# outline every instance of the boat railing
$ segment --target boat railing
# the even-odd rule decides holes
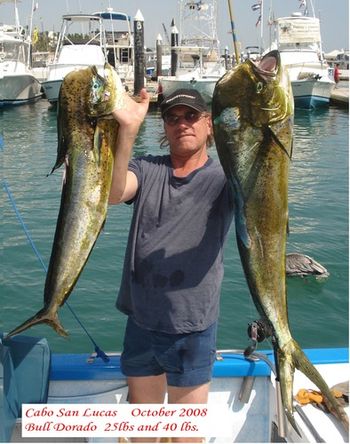
[[[78,15],[63,16],[63,20],[54,57],[54,63],[58,61],[61,52],[66,45],[75,46],[79,45],[80,47],[83,45],[87,47],[100,46],[106,58],[106,38],[104,26],[101,18],[95,16],[83,15],[76,14]],[[69,33],[69,31],[73,23],[81,23],[79,24],[88,23],[89,25],[89,30],[84,34],[86,38],[79,42],[74,40]],[[91,26],[92,21],[98,26],[98,31],[92,31]]]

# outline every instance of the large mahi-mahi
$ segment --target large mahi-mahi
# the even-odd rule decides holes
[[[114,148],[118,132],[118,124],[111,114],[114,108],[122,108],[124,90],[119,78],[112,67],[106,63],[103,75],[99,74],[94,66],[69,73],[63,80],[59,96],[57,121],[58,137],[57,159],[52,171],[64,164],[65,172],[60,207],[44,291],[44,307],[32,317],[10,332],[7,336],[13,336],[36,324],[47,323],[60,335],[67,336],[67,332],[60,323],[57,313],[72,291],[87,261],[106,219],[114,158]]]
[[[285,413],[293,426],[298,431],[293,415],[293,379],[295,368],[301,370],[321,391],[325,397],[327,405],[338,417],[348,430],[348,418],[345,412],[338,404],[324,380],[293,338],[289,329],[286,294],[286,243],[288,216],[288,173],[292,150],[293,108],[293,97],[288,77],[281,65],[279,52],[273,51],[264,56],[258,66],[249,60],[229,71],[216,83],[212,103],[212,113],[215,141],[220,160],[234,195],[235,205],[235,222],[237,242],[243,267],[250,292],[258,311],[264,320],[272,327],[278,376]]]

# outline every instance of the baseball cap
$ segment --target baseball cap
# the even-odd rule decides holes
[[[165,98],[160,105],[162,117],[165,115],[168,110],[176,106],[180,105],[184,105],[192,108],[200,112],[204,112],[208,111],[207,106],[202,96],[197,90],[193,89],[178,89]]]

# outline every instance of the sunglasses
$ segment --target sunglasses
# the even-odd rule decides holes
[[[174,126],[178,124],[184,119],[186,123],[190,124],[194,124],[195,123],[203,117],[203,114],[197,111],[187,111],[185,114],[181,115],[170,114],[170,113],[164,115],[163,118],[165,123],[170,126]]]

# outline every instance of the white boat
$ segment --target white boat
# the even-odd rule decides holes
[[[34,76],[31,65],[31,40],[24,29],[19,22],[17,6],[14,1],[15,25],[0,25],[0,107],[23,104],[32,102],[38,99],[42,96],[40,83]]]
[[[291,82],[295,104],[296,107],[301,108],[313,109],[328,105],[330,100],[331,93],[335,85],[333,78],[333,70],[327,63],[323,55],[319,19],[314,16],[303,15],[300,11],[289,16],[276,19],[272,24],[275,34],[275,40],[269,49],[278,49],[280,52],[282,63],[288,70]],[[311,11],[313,11],[313,5],[310,1]],[[309,12],[310,8],[304,11]]]
[[[180,18],[179,45],[175,45],[171,49],[176,52],[178,61],[175,76],[162,76],[158,77],[159,87],[159,93],[166,97],[177,89],[182,88],[192,88],[198,90],[206,101],[210,104],[216,82],[225,72],[224,62],[220,54],[220,47],[216,29],[217,17],[217,0],[200,1],[192,0],[193,1],[180,0]]]
[[[3,371],[0,375],[0,392],[4,397],[4,407],[0,412],[2,416],[0,423],[1,441],[26,442],[21,432],[21,404],[46,403],[46,406],[35,406],[42,412],[48,412],[61,403],[67,412],[79,404],[95,404],[88,408],[102,411],[121,409],[127,405],[127,382],[120,369],[120,354],[108,354],[108,362],[93,354],[51,354],[46,339],[20,335],[0,341]],[[218,352],[213,371],[213,378],[210,388],[208,411],[214,414],[215,426],[206,429],[206,442],[260,442],[323,442],[338,443],[347,442],[348,436],[335,417],[310,404],[302,406],[295,404],[296,410],[294,414],[300,435],[289,425],[279,404],[274,373],[273,354],[271,350],[253,354],[253,359],[246,359],[240,350]],[[331,387],[349,380],[349,361],[348,348],[329,348],[325,349],[308,349],[304,351]],[[58,441],[63,442],[79,441],[92,442],[126,442],[127,433],[119,427],[119,432],[114,426],[114,433],[97,433],[90,429],[88,433],[70,434],[65,435],[55,432],[49,422],[55,420],[47,413],[46,417],[42,414],[42,423],[46,425],[35,438],[36,442]],[[316,387],[297,370],[293,390],[295,395],[300,389],[312,390]],[[121,419],[108,417],[104,423],[121,424]],[[163,409],[171,407],[165,403]],[[196,418],[192,416],[191,421],[195,422]],[[132,419],[129,415],[129,424]]]
[[[63,79],[69,72],[95,65],[98,70],[102,72],[106,60],[106,48],[105,35],[102,20],[99,16],[83,14],[71,14],[63,16],[62,24],[56,49],[53,61],[48,66],[48,71],[47,78],[42,84],[46,97],[51,104],[55,104],[58,99],[59,92]],[[83,41],[74,40],[75,35],[84,35]]]

